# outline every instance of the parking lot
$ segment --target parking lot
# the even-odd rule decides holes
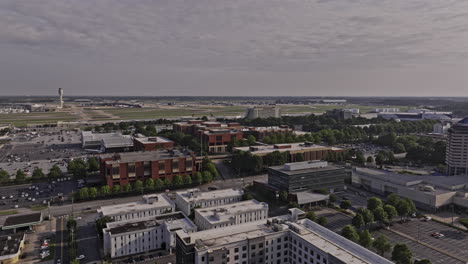
[[[93,263],[101,260],[100,253],[100,249],[102,248],[101,241],[98,239],[95,226],[95,221],[98,217],[98,214],[95,212],[91,212],[87,213],[83,213],[75,217],[75,219],[77,222],[77,240],[78,248],[77,255],[83,255],[86,257],[79,262],[83,263]]]
[[[17,207],[29,207],[40,204],[45,205],[49,202],[53,203],[60,193],[66,195],[77,189],[78,185],[76,181],[67,178],[67,180],[58,182],[59,181],[43,182],[18,186],[11,186],[0,188],[0,210],[13,209]]]
[[[418,225],[419,227],[419,236],[420,240],[432,246],[441,251],[453,254],[459,258],[466,258],[468,251],[467,245],[468,239],[465,234],[459,234],[457,230],[445,226],[431,221],[425,222],[418,220],[414,220],[403,224],[396,223],[392,226],[392,230],[398,231],[410,236],[416,240],[418,237]],[[412,251],[414,256],[420,259],[429,258],[434,263],[442,263],[459,264],[468,262],[463,262],[453,257],[447,255],[389,230],[383,229],[372,233],[374,238],[382,234],[386,236],[392,244],[401,243],[406,243]],[[327,218],[328,223],[325,227],[339,234],[344,226],[351,223],[352,218],[341,213],[329,209],[325,209],[320,211],[316,212],[317,216],[323,216]],[[446,238],[434,238],[430,235],[435,232],[439,232],[445,234]]]

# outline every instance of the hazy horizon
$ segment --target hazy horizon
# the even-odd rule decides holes
[[[0,85],[1,95],[55,96],[59,86],[65,89],[65,96],[328,96],[394,96],[442,96],[446,97],[467,96],[468,88],[468,1],[454,0],[397,0],[391,1],[357,0],[250,0],[234,1],[212,0],[149,0],[134,2],[119,0],[73,1],[54,0],[34,1],[5,0],[0,3]]]

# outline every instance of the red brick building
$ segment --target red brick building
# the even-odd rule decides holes
[[[162,137],[135,137],[134,140],[134,146],[137,151],[150,151],[160,149],[173,149],[174,147],[174,141],[172,141],[166,138]]]
[[[243,137],[243,133],[241,131],[233,129],[225,129],[222,128],[218,129],[211,129],[207,131],[202,131],[202,135],[203,145],[208,147],[208,153],[219,153],[228,152],[227,147],[228,143],[235,139],[240,141]]]
[[[121,153],[105,155],[100,156],[101,168],[101,176],[106,183],[111,187],[118,185],[122,186],[129,183],[134,184],[137,180],[144,181],[149,178],[165,180],[167,178],[171,179],[177,175],[193,175],[196,171],[196,158],[193,152],[187,150],[183,151],[175,150],[158,150],[154,151]]]

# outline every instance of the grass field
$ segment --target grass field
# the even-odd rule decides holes
[[[16,210],[6,210],[4,211],[0,211],[0,216],[4,216],[17,214],[19,212]]]
[[[85,120],[119,120],[171,118],[186,116],[198,117],[207,116],[244,116],[248,106],[212,106],[202,105],[200,106],[174,107],[170,108],[108,108],[96,109],[86,108],[81,110]],[[0,114],[0,123],[11,123],[16,126],[21,127],[30,124],[55,123],[59,121],[78,121],[81,116],[72,114],[65,112],[43,112],[45,113],[13,114]],[[353,104],[339,105],[313,104],[315,105],[280,105],[282,115],[294,115],[303,114],[322,113],[328,110],[339,108],[359,108],[361,113],[371,112],[377,106],[355,105]],[[407,110],[407,107],[399,107],[401,111]],[[384,106],[388,108],[393,106]]]
[[[78,119],[78,117],[69,114],[65,112],[44,112],[42,113],[24,113],[4,114],[0,114],[0,123],[10,123],[16,126],[20,127],[25,126],[29,124],[54,123],[58,121],[73,121]]]

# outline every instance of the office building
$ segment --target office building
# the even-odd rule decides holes
[[[305,142],[301,143],[291,143],[281,144],[267,145],[244,147],[237,147],[233,150],[244,151],[250,151],[253,155],[260,156],[264,156],[271,153],[275,151],[284,152],[288,152],[288,162],[297,162],[298,156],[302,156],[302,161],[322,160],[325,159],[329,152],[342,152],[344,149],[339,148],[320,145],[314,144],[310,142]]]
[[[269,117],[277,118],[281,117],[280,108],[279,106],[256,106],[247,109],[246,117],[247,119],[266,118],[271,118]]]
[[[119,204],[106,206],[102,206],[98,211],[101,217],[109,217],[115,221],[119,221],[135,219],[175,212],[175,204],[164,194],[152,194],[150,195],[146,195],[142,197],[143,199],[139,201],[128,203]]]
[[[181,230],[190,233],[197,230],[196,226],[184,215],[180,211],[172,213],[131,220],[112,222],[107,223],[107,227],[103,231],[104,254],[112,258],[120,257],[138,254],[160,249],[169,250],[175,246],[175,232]]]
[[[291,133],[295,130],[285,125],[281,126],[260,127],[250,127],[242,129],[242,133],[243,132],[245,136],[251,135],[255,137],[257,140],[261,140],[265,138],[267,136],[272,136],[274,135]]]
[[[168,139],[163,137],[136,137],[134,138],[134,142],[135,150],[138,151],[150,151],[162,149],[173,149],[175,144],[174,141]]]
[[[456,123],[448,130],[446,157],[447,171],[448,175],[468,175],[468,117]]]
[[[333,109],[331,110],[327,110],[325,114],[323,115],[339,120],[345,120],[350,119],[352,118],[354,114],[357,114],[359,113],[359,108],[357,112],[358,113],[355,113],[356,111],[353,112],[352,110],[348,109]]]
[[[178,210],[182,211],[184,214],[189,215],[191,214],[193,209],[198,208],[206,208],[229,204],[234,203],[241,201],[244,193],[243,190],[231,189],[225,189],[206,192],[202,192],[198,189],[191,189],[187,190],[176,192],[176,197],[175,202]]]
[[[356,186],[375,193],[385,196],[394,193],[401,197],[408,198],[414,201],[415,205],[419,208],[429,211],[437,211],[443,209],[449,209],[452,204],[461,207],[468,208],[468,183],[465,176],[445,176],[419,175],[403,174],[382,170],[366,168],[354,168],[352,174],[352,184]]]
[[[306,213],[297,209],[290,209],[289,215],[233,226],[190,233],[180,231],[176,231],[176,254],[177,264],[191,264],[214,263],[239,264],[255,263],[274,264],[374,264],[391,264],[392,262],[314,222],[308,219],[304,219]]]
[[[435,120],[451,122],[452,118],[452,112],[441,112],[431,111],[423,109],[416,109],[414,110],[410,110],[407,112],[384,112],[378,113],[378,117],[385,119],[392,119],[400,121],[412,121],[431,120]]]
[[[125,135],[121,135],[123,134],[117,132],[107,133],[94,133],[90,131],[82,131],[81,138],[82,144],[82,148],[87,149],[92,149],[97,150],[101,152],[118,152],[133,151],[134,144],[131,136]]]
[[[214,207],[195,209],[194,212],[194,221],[198,228],[198,230],[203,230],[219,228],[250,222],[256,221],[268,218],[268,204],[254,200],[248,200],[246,201],[238,202]]]
[[[435,134],[446,135],[448,133],[448,129],[452,126],[451,125],[450,123],[437,123],[433,125],[433,133]]]
[[[228,145],[231,141],[236,140],[241,140],[243,137],[243,133],[237,129],[222,128],[218,129],[212,129],[205,131],[199,131],[202,133],[202,137],[203,145],[208,147],[208,153],[223,153],[228,152]]]
[[[330,165],[325,161],[305,161],[307,162],[286,163],[288,164],[268,168],[268,184],[278,189],[293,193],[307,191],[315,191],[325,189],[332,193],[344,189],[344,181],[348,174],[347,173],[344,167],[339,167]]]
[[[196,158],[193,152],[185,149],[186,150],[160,150],[140,152],[133,152],[109,154],[100,156],[101,168],[101,176],[105,182],[110,186],[118,185],[122,186],[127,184],[136,182],[137,180],[144,181],[149,178],[165,180],[167,178],[171,180],[175,175],[193,175],[196,171]]]
[[[20,233],[16,234],[11,234],[7,236],[0,236],[0,263],[5,264],[14,264],[21,263],[20,257],[23,252],[24,247],[25,235],[24,233]]]

